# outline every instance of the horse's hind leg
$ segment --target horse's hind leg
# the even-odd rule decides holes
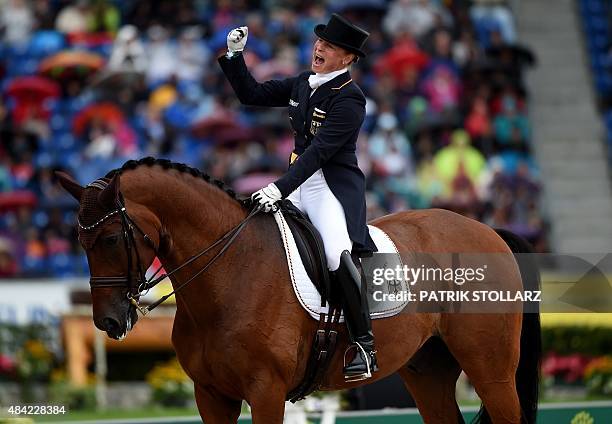
[[[457,362],[440,339],[432,336],[415,354],[407,364],[398,371],[416,402],[419,411],[425,423],[450,424],[464,423],[457,404],[455,396],[456,382],[461,370]]]
[[[213,389],[205,388],[196,385],[195,392],[196,403],[200,414],[204,423],[209,424],[232,424],[236,423],[241,411],[241,401],[230,399],[220,394]]]
[[[521,316],[517,314],[489,314],[483,315],[459,314],[457,319],[448,321],[443,337],[453,355],[467,375],[481,400],[492,422],[496,424],[521,422],[521,409],[515,383],[515,377],[519,359],[519,349],[521,321]]]

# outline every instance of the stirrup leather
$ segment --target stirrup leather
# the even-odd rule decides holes
[[[366,364],[366,372],[361,374],[349,375],[344,375],[345,382],[355,382],[364,380],[368,379],[372,377],[371,360],[371,355],[367,353],[360,343],[354,342],[353,344],[349,345],[345,351],[343,361],[343,369],[345,369],[347,365],[347,353],[351,351],[354,347],[358,350],[357,355],[361,353],[362,354]],[[372,351],[371,354],[376,354],[376,351]]]

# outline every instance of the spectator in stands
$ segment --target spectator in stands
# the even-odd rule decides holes
[[[98,119],[92,119],[91,128],[89,132],[89,143],[84,152],[85,156],[90,159],[106,159],[110,158],[115,154],[117,147],[117,141],[112,132],[108,124]]]
[[[191,82],[199,82],[203,76],[206,69],[206,65],[210,60],[210,53],[200,41],[202,33],[200,28],[193,26],[182,31],[179,38],[177,50],[177,55],[176,74],[179,80]]]
[[[26,0],[8,0],[1,5],[0,16],[0,29],[4,34],[3,39],[7,44],[17,46],[23,46],[29,41],[31,33],[35,25],[34,16]]]
[[[443,64],[439,64],[430,68],[429,75],[421,81],[420,91],[425,94],[429,102],[430,107],[432,111],[438,114],[447,113],[453,113],[459,105],[459,98],[461,90],[461,83],[458,76],[453,69]]]
[[[2,237],[0,240],[0,278],[12,277],[16,275],[18,270],[17,262],[14,256],[15,248],[10,240],[6,238]]]
[[[446,186],[446,193],[450,194],[452,191],[452,181],[462,172],[474,184],[478,183],[479,178],[485,169],[486,161],[482,153],[472,146],[470,138],[468,134],[465,130],[457,130],[452,133],[450,145],[439,150],[435,155],[433,159],[438,175],[442,178],[443,182]]]
[[[176,69],[176,63],[174,50],[170,42],[168,31],[163,27],[159,25],[152,25],[147,31],[148,41],[146,48],[149,58],[149,65],[147,68],[147,80],[149,84],[154,85],[158,83],[169,79]]]
[[[398,124],[397,119],[391,111],[387,111],[380,114],[378,120],[376,129],[369,139],[369,150],[373,165],[373,175],[384,178],[388,177],[407,178],[414,172],[411,160],[410,146],[406,137],[398,128]]]
[[[465,128],[476,146],[487,156],[491,156],[493,153],[493,127],[488,105],[486,99],[480,96],[479,96],[474,99],[470,110],[465,120]]]
[[[491,32],[495,31],[499,31],[503,39],[506,43],[511,44],[516,42],[516,33],[514,19],[511,11],[507,5],[506,0],[473,0],[473,4],[471,8],[470,13],[480,37],[481,42],[488,47]]]
[[[126,25],[120,29],[117,35],[108,64],[109,69],[117,71],[134,71],[144,73],[147,69],[147,59],[143,44],[139,39],[137,28],[131,25]]]
[[[0,19],[5,45],[27,45],[32,30],[57,28],[68,35],[57,48],[81,48],[102,55],[112,68],[147,72],[143,89],[115,87],[105,92],[89,89],[80,77],[61,81],[62,98],[41,103],[40,111],[19,106],[10,97],[0,96],[0,194],[14,203],[0,214],[0,233],[10,238],[18,271],[30,275],[63,275],[84,271],[81,260],[70,259],[77,245],[75,237],[48,227],[50,220],[58,229],[74,223],[74,204],[56,184],[52,171],[59,168],[73,172],[82,183],[97,178],[126,159],[148,154],[160,155],[198,167],[229,183],[242,182],[245,172],[264,172],[272,182],[283,169],[287,152],[292,146],[290,129],[279,112],[242,108],[237,116],[228,115],[235,98],[220,72],[210,62],[210,50],[225,49],[227,29],[246,21],[250,27],[249,52],[244,56],[258,81],[295,75],[310,59],[313,25],[327,19],[330,10],[326,3],[292,4],[219,0],[208,2],[161,0],[153,2],[0,0]],[[490,223],[503,225],[529,237],[540,249],[545,248],[546,225],[539,211],[539,184],[529,156],[529,126],[526,94],[520,90],[522,73],[500,69],[489,73],[492,57],[482,64],[485,47],[514,42],[514,22],[505,1],[475,0],[470,12],[467,2],[432,0],[393,0],[384,14],[350,12],[371,29],[368,57],[354,65],[351,73],[366,95],[366,115],[358,143],[359,162],[368,181],[367,203],[370,218],[395,210],[441,205]],[[88,105],[103,100],[117,103],[126,116],[120,123],[92,122],[87,137],[73,137],[71,124],[76,114]],[[14,78],[35,71],[43,53],[29,48],[5,48],[0,63],[0,86],[4,87]],[[89,31],[113,31],[131,24],[136,28],[118,35],[115,41]],[[50,240],[59,248],[50,257],[45,243]],[[147,35],[146,48],[141,44],[137,32]],[[212,125],[200,133],[202,121]],[[87,33],[77,39],[70,32]],[[222,127],[230,120],[235,127]]]
[[[414,37],[418,38],[426,34],[429,30],[433,28],[437,19],[437,15],[443,13],[434,3],[428,0],[395,0],[391,4],[383,21],[383,27],[388,35],[391,36],[406,31],[410,32]]]
[[[119,28],[120,24],[120,13],[115,6],[114,6],[106,0],[92,0],[91,17],[88,27],[90,32],[107,32],[115,34]]]
[[[505,96],[502,101],[502,107],[501,114],[494,118],[495,136],[499,143],[506,146],[513,146],[521,151],[529,137],[529,125],[527,117],[518,110],[516,100],[510,96]]]
[[[77,0],[76,4],[73,5],[69,4],[62,9],[57,16],[55,25],[57,30],[66,34],[77,33],[84,33],[88,31],[89,27],[89,23],[92,17],[92,15],[88,0]]]

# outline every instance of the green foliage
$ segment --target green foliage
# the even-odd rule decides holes
[[[73,411],[90,410],[96,408],[96,402],[95,387],[91,385],[80,387],[76,387],[67,381],[63,380],[51,383],[49,387],[49,398],[50,404],[64,405],[68,411]]]
[[[585,355],[599,356],[607,354],[612,351],[612,328],[598,327],[570,326],[561,326],[557,327],[547,327],[542,329],[543,352],[554,352],[561,355],[566,355],[578,353]]]

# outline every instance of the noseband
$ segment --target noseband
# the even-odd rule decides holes
[[[128,258],[127,273],[121,276],[90,276],[90,286],[92,290],[98,288],[127,288],[127,297],[130,302],[140,312],[145,315],[165,301],[207,270],[230,246],[251,218],[259,212],[259,208],[254,209],[237,225],[231,229],[211,245],[191,257],[171,271],[158,275],[163,268],[163,264],[159,266],[153,274],[147,280],[136,241],[135,232],[139,233],[143,238],[146,244],[159,256],[158,250],[153,241],[137,224],[128,214],[121,193],[119,193],[116,208],[94,223],[88,226],[83,225],[77,217],[77,222],[80,230],[92,230],[116,215],[120,215],[125,250]],[[152,288],[165,279],[171,276],[186,266],[192,263],[217,246],[222,244],[221,249],[201,268],[185,281],[175,286],[174,290],[146,307],[142,307],[139,302],[141,297]],[[133,278],[133,263],[134,257],[136,264],[136,273],[135,285]],[[100,187],[92,183],[91,186]]]

